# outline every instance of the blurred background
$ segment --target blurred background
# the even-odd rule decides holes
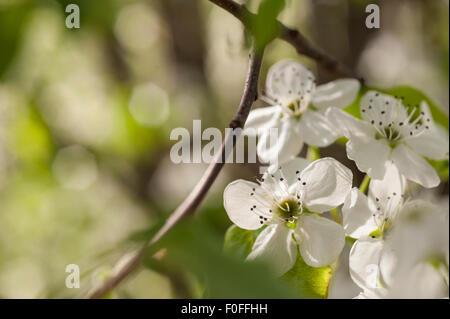
[[[115,261],[155,228],[182,201],[205,170],[206,164],[173,164],[169,158],[171,129],[178,127],[192,128],[192,119],[202,119],[202,127],[226,128],[240,99],[247,67],[249,42],[241,23],[228,13],[204,0],[0,0],[0,298],[48,298],[77,296],[81,290],[64,288],[66,264],[79,264],[82,276],[82,288],[100,281],[111,272]],[[287,25],[299,29],[316,44],[352,68],[372,86],[387,88],[397,85],[410,85],[420,89],[447,113],[449,102],[449,0],[288,0],[286,8],[278,18]],[[205,297],[204,281],[195,274],[207,272],[207,281],[214,283],[207,296],[220,297],[254,295],[266,286],[257,286],[254,291],[245,291],[245,280],[259,280],[242,271],[241,276],[224,277],[225,272],[242,270],[233,258],[219,255],[225,231],[230,224],[222,205],[222,192],[226,184],[237,178],[253,178],[257,173],[257,165],[227,164],[196,217],[199,222],[186,228],[178,236],[181,257],[163,266],[148,261],[121,286],[111,293],[110,297],[147,298]],[[292,47],[276,39],[266,50],[260,85],[270,65],[283,58],[293,58],[305,63],[316,73],[319,84],[334,78],[310,60],[297,55]],[[347,248],[331,287],[330,297],[352,298],[360,291],[349,278],[346,263]],[[381,29],[365,28],[365,6],[374,2],[381,7]],[[78,4],[81,12],[81,29],[67,29],[65,7],[70,3]],[[321,152],[335,157],[354,170],[357,182],[360,178],[353,163],[346,160],[344,146],[336,144]],[[432,196],[448,196],[448,182]],[[251,10],[256,10],[259,0],[245,1]],[[194,232],[200,233],[204,241],[188,240]]]

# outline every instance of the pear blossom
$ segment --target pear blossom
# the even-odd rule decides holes
[[[441,206],[419,199],[411,202],[403,211],[395,227],[389,236],[390,248],[395,252],[397,261],[392,276],[392,282],[389,288],[388,298],[449,298],[449,224],[448,201]]]
[[[392,161],[404,177],[427,188],[435,187],[441,182],[434,168],[422,157],[438,160],[448,158],[448,134],[442,128],[435,124],[427,103],[423,101],[420,106],[420,111],[417,106],[410,112],[402,105],[402,100],[388,95],[373,91],[370,91],[363,96],[360,109],[363,120],[356,119],[347,113],[335,108],[329,109],[326,114],[330,121],[342,130],[342,134],[350,140],[346,143],[347,155],[350,159],[354,160],[359,170],[365,172],[373,179],[381,179],[384,175],[386,161]]]
[[[380,240],[366,241],[365,247],[359,246],[358,251],[358,256],[353,255],[353,259],[358,257],[361,271],[361,265],[366,265],[365,270],[376,269],[377,280],[376,285],[369,285],[370,277],[374,278],[373,273],[360,273],[363,280],[355,280],[355,276],[351,277],[364,290],[356,298],[360,299],[389,298],[448,298],[449,277],[448,258],[449,254],[448,211],[444,213],[438,211],[437,206],[421,200],[414,200],[407,203],[402,207],[401,212],[394,226],[386,237],[382,246]]]
[[[384,178],[380,180],[371,180],[369,187],[369,193],[367,197],[357,188],[353,188],[345,200],[342,210],[344,229],[349,236],[357,239],[351,248],[349,260],[350,274],[354,282],[363,289],[366,296],[382,296],[386,294],[384,287],[390,279],[389,275],[395,262],[395,258],[385,243],[386,234],[402,210],[405,203],[403,196],[405,182],[395,165],[387,164]],[[384,269],[384,276],[380,276],[380,268]]]
[[[271,106],[256,109],[250,112],[246,123],[245,128],[252,128],[248,134],[259,131],[259,139],[257,147],[258,157],[265,162],[274,162],[274,157],[281,163],[291,157],[299,154],[305,142],[311,146],[325,147],[334,142],[340,136],[329,120],[324,116],[324,112],[330,107],[345,107],[352,103],[356,97],[360,87],[359,81],[355,79],[341,79],[317,86],[314,75],[300,63],[290,60],[282,60],[271,67],[266,78],[266,88],[262,99],[268,102]],[[270,136],[269,131],[270,127],[278,129],[278,139],[271,146],[269,140]]]
[[[298,250],[307,264],[314,267],[318,267],[331,264],[337,259],[344,246],[345,238],[344,230],[341,225],[319,215],[336,207],[343,203],[345,198],[351,189],[352,181],[352,172],[333,158],[323,158],[310,163],[306,159],[297,157],[285,163],[274,172],[266,172],[258,183],[242,180],[237,180],[229,184],[224,191],[224,207],[231,221],[239,227],[248,230],[255,230],[265,226],[256,239],[247,260],[262,260],[269,261],[276,273],[280,275],[288,271],[294,265]]]

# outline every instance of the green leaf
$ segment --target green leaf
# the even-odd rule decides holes
[[[231,225],[228,229],[225,234],[224,247],[224,252],[235,254],[243,259],[247,257],[251,250],[254,243],[255,236],[253,231],[242,229],[235,225]]]
[[[188,271],[196,275],[205,285],[204,298],[292,298],[296,297],[290,286],[276,278],[266,264],[244,262],[234,255],[223,252],[223,245],[221,236],[211,231],[210,225],[202,220],[202,215],[194,219],[182,222],[170,232],[153,249],[166,248],[168,253],[161,262],[165,266],[178,267],[180,271]],[[144,264],[152,266],[151,258],[152,254],[148,254]]]
[[[441,180],[446,181],[450,180],[449,179],[449,160],[440,160],[440,161],[429,159],[427,157],[427,161],[431,164],[438,174]]]
[[[296,262],[291,270],[288,271],[282,278],[282,279],[287,281],[297,289],[305,298],[312,299],[326,299],[328,296],[328,289],[332,275],[332,270],[330,266],[318,267],[311,267],[305,263],[300,253],[298,253]]]
[[[255,43],[257,48],[262,48],[274,39],[275,39],[278,34],[279,30],[279,25],[277,19],[278,14],[282,11],[285,5],[285,0],[262,0],[260,4],[258,10],[258,14],[250,22],[250,28],[252,33],[255,38]]]

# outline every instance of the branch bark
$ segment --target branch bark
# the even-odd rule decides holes
[[[299,31],[288,27],[278,21],[278,38],[292,45],[296,50],[298,54],[306,56],[314,60],[330,72],[339,76],[358,78],[354,72],[350,69],[331,56],[327,55],[323,50],[313,44]],[[211,2],[219,6],[230,13],[242,22],[247,29],[249,29],[251,21],[255,18],[256,15],[252,13],[243,5],[241,5],[232,0],[208,0]],[[359,78],[359,79],[362,83],[363,79]]]
[[[185,216],[194,213],[204,198],[223,167],[227,156],[227,151],[233,149],[240,134],[241,129],[243,128],[253,103],[257,98],[258,81],[262,60],[263,52],[252,50],[250,56],[249,67],[243,94],[238,109],[229,125],[233,130],[227,134],[222,144],[221,150],[215,159],[209,166],[202,177],[188,196],[168,218],[165,223],[148,244],[144,244],[137,250],[133,254],[116,274],[104,282],[101,286],[95,287],[87,293],[87,298],[100,298],[115,287],[134,270],[136,269],[143,257],[147,247],[156,243]]]

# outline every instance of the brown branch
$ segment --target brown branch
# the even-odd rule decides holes
[[[357,78],[356,74],[351,70],[334,58],[328,55],[321,49],[312,44],[306,37],[297,30],[288,27],[278,21],[278,38],[292,45],[296,50],[298,54],[306,56],[312,59],[329,71],[339,76]],[[242,22],[247,29],[250,29],[250,22],[257,16],[252,13],[243,5],[241,5],[232,0],[208,0],[226,10]]]
[[[188,196],[168,218],[165,223],[151,240],[149,245],[153,245],[158,241],[185,216],[194,213],[206,195],[224,165],[227,155],[227,150],[233,149],[242,128],[243,128],[253,103],[257,97],[258,80],[262,61],[263,52],[257,52],[252,50],[250,57],[249,67],[243,94],[237,111],[229,126],[233,130],[227,134],[222,144],[221,151],[209,166],[200,180]],[[136,269],[140,262],[148,245],[144,244],[130,257],[124,266],[113,276],[104,282],[101,286],[95,287],[87,293],[87,298],[99,298],[115,287],[134,270]]]

